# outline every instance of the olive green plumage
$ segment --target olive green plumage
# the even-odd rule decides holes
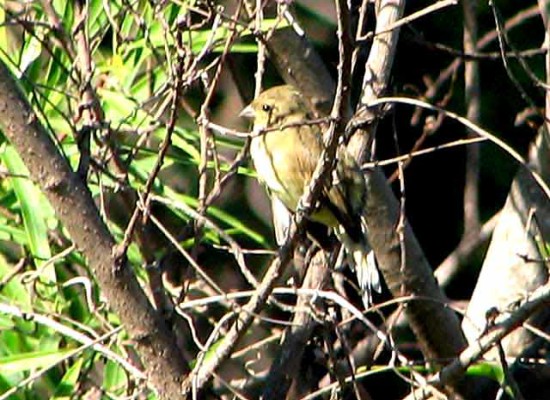
[[[305,99],[293,86],[285,85],[265,90],[241,112],[241,116],[253,119],[253,137],[251,141],[251,154],[258,177],[265,185],[273,196],[277,197],[291,212],[296,211],[298,203],[312,177],[323,149],[323,132],[320,124],[303,124],[310,119]],[[366,226],[362,213],[365,204],[366,190],[363,174],[352,156],[343,147],[338,150],[335,171],[323,188],[321,198],[311,214],[310,219],[334,229],[336,233],[352,257],[356,267],[360,285],[369,302],[372,289],[380,292],[380,280],[365,236]]]

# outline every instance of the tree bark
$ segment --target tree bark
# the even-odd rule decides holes
[[[163,399],[172,399],[180,393],[183,377],[189,370],[177,348],[175,339],[165,324],[150,304],[125,258],[117,257],[116,244],[107,227],[102,220],[89,190],[73,171],[54,143],[46,130],[41,124],[14,78],[4,63],[0,61],[0,128],[23,160],[30,172],[31,178],[45,194],[52,205],[60,221],[66,228],[78,249],[85,257],[89,266],[114,312],[118,315],[135,344],[145,366],[146,373],[152,385]]]

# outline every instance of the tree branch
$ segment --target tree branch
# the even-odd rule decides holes
[[[434,278],[432,270],[410,226],[401,213],[399,204],[387,182],[383,172],[377,167],[366,172],[368,194],[365,215],[368,228],[368,237],[387,285],[394,297],[407,296],[417,296],[434,299],[436,301],[414,301],[409,303],[405,310],[407,318],[425,356],[433,360],[447,359],[456,355],[466,344],[462,335],[458,319],[454,312],[445,306],[446,299]],[[364,160],[368,154],[367,150],[375,135],[380,107],[373,106],[386,90],[395,53],[399,30],[387,31],[386,27],[391,26],[402,17],[405,0],[388,0],[378,3],[376,32],[385,32],[376,36],[367,62],[360,105],[348,127],[357,129],[348,146],[359,160]]]
[[[488,351],[501,341],[513,331],[519,327],[531,316],[543,307],[547,306],[550,301],[550,285],[546,284],[533,292],[527,301],[507,317],[490,328],[482,335],[472,341],[470,345],[466,348],[449,364],[443,368],[432,378],[426,383],[437,388],[457,381],[462,378],[468,367],[478,360]],[[415,400],[425,399],[430,391],[429,386],[416,391],[406,399]]]
[[[314,311],[309,309],[313,300],[310,296],[304,295],[299,295],[296,307],[297,310],[292,321],[291,326],[284,335],[285,339],[281,346],[278,356],[273,362],[264,386],[263,399],[268,400],[273,400],[287,398],[287,393],[293,380],[299,377],[300,369],[300,365],[305,347],[318,323],[312,315]],[[303,288],[315,290],[321,290],[326,283],[330,273],[328,268],[328,264],[325,259],[326,255],[323,251],[317,252],[309,266],[302,287]]]
[[[158,391],[161,398],[170,399],[179,391],[181,378],[189,370],[181,357],[165,357],[177,347],[174,338],[164,323],[151,306],[125,259],[116,264],[115,250],[115,242],[100,216],[88,189],[69,166],[38,119],[7,67],[0,61],[0,128],[19,154],[29,170],[33,181],[37,183],[52,205],[58,217],[65,227],[79,250],[86,258],[110,305],[120,318],[131,338],[135,340],[137,349],[144,362],[148,379]]]

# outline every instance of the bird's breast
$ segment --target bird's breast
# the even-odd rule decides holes
[[[284,188],[277,175],[274,169],[273,163],[274,161],[273,153],[267,150],[265,139],[266,139],[266,135],[260,135],[252,139],[250,153],[259,179],[272,191],[276,193],[280,193],[284,192]]]
[[[278,197],[288,209],[295,211],[299,199],[303,193],[305,185],[309,182],[313,169],[316,164],[316,158],[313,163],[305,161],[312,158],[308,156],[309,149],[303,147],[296,136],[289,132],[281,131],[275,131],[253,138],[251,144],[251,154],[258,177],[268,187],[272,194]]]

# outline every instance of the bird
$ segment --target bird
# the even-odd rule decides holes
[[[296,212],[300,200],[311,180],[324,147],[322,126],[307,122],[312,120],[306,99],[297,88],[291,85],[279,85],[264,91],[240,112],[240,116],[252,121],[250,153],[259,181],[266,187],[270,195],[276,199],[275,204],[281,204],[291,213]],[[324,184],[320,198],[308,218],[312,221],[332,229],[342,244],[349,257],[356,274],[364,303],[366,307],[371,304],[373,291],[381,292],[381,280],[373,253],[366,238],[367,228],[363,212],[367,193],[364,175],[355,160],[342,145],[337,152],[337,162],[330,180]]]

